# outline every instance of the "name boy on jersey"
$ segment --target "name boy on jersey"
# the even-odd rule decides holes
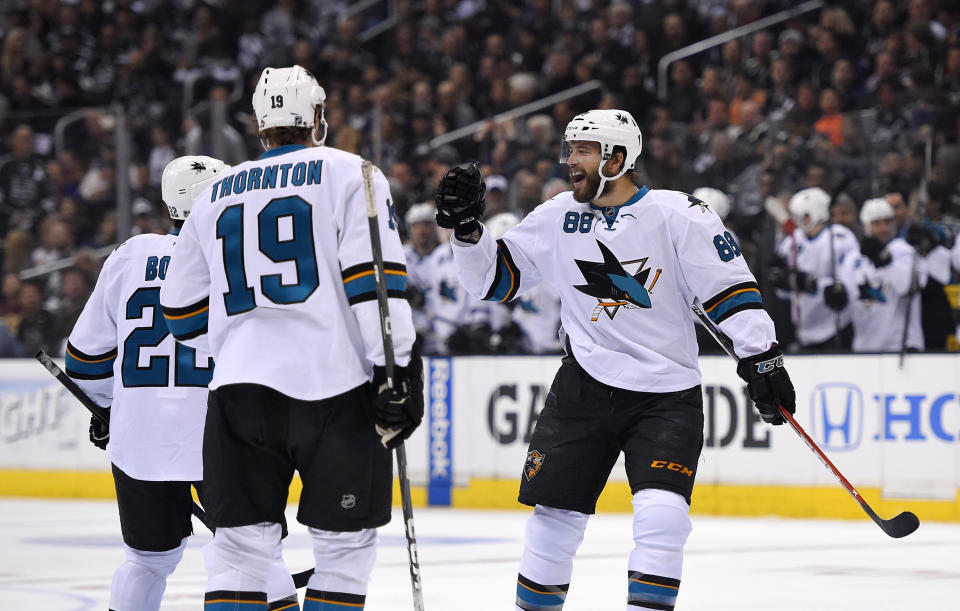
[[[483,211],[483,191],[477,166],[454,168],[442,179],[437,192],[438,225],[454,228],[453,248],[463,285],[477,298],[506,302],[544,281],[559,293],[567,351],[533,431],[521,481],[519,501],[535,507],[528,521],[517,586],[516,608],[527,611],[562,608],[571,576],[573,558],[590,514],[621,451],[625,454],[627,475],[633,496],[635,546],[628,562],[628,609],[673,610],[680,582],[683,548],[691,528],[688,510],[703,437],[702,399],[691,305],[699,301],[713,322],[732,337],[741,362],[738,368],[764,420],[776,424],[784,422],[775,405],[794,410],[794,393],[777,345],[772,321],[761,308],[761,295],[736,243],[707,204],[684,193],[634,187],[631,171],[641,150],[641,134],[632,116],[622,110],[593,110],[575,117],[565,129],[563,162],[569,165],[572,189],[543,203],[496,242],[479,222]]]
[[[208,384],[214,366],[209,353],[177,343],[167,329],[160,307],[160,288],[168,272],[176,236],[190,210],[193,196],[230,168],[218,160],[201,156],[178,157],[163,170],[162,194],[176,229],[169,235],[142,234],[128,239],[107,258],[93,292],[68,339],[65,370],[99,405],[110,408],[110,427],[91,418],[90,441],[107,452],[112,464],[127,561],[115,572],[112,583],[110,608],[115,611],[159,609],[167,579],[182,557],[192,526],[191,484],[197,485],[202,478],[201,450]],[[296,608],[296,591],[288,570],[281,560],[271,568],[271,599],[286,609]]]
[[[810,188],[799,191],[791,197],[788,207],[798,226],[791,235],[784,237],[776,249],[786,266],[775,268],[771,275],[773,286],[782,291],[782,298],[791,300],[791,316],[796,332],[798,342],[804,349],[840,348],[842,344],[848,348],[850,318],[839,277],[839,268],[846,254],[856,251],[858,246],[856,238],[850,230],[842,225],[828,224],[830,217],[830,195],[820,188]]]
[[[865,236],[860,247],[860,252],[849,255],[841,267],[841,277],[850,296],[853,325],[853,351],[858,352],[898,352],[903,348],[920,351],[925,347],[921,323],[921,298],[920,291],[926,282],[926,271],[914,248],[903,239],[895,237],[894,209],[884,198],[876,198],[864,202],[860,215]],[[903,333],[905,323],[907,327],[906,338]]]
[[[389,187],[383,174],[375,170],[374,183],[396,355],[395,389],[387,389],[366,203],[359,156],[325,147],[324,92],[309,71],[297,66],[263,70],[252,99],[265,151],[260,159],[242,163],[201,194],[181,233],[161,296],[165,318],[174,336],[189,343],[206,336],[217,365],[211,381],[203,449],[208,518],[218,529],[205,551],[208,576],[204,606],[211,611],[239,605],[250,611],[267,608],[265,591],[269,564],[280,538],[290,480],[297,470],[304,484],[297,519],[308,527],[313,539],[316,568],[307,585],[304,611],[363,606],[376,552],[377,529],[391,518],[392,460],[390,451],[411,434],[423,416],[422,361],[411,353],[414,335],[409,305],[404,298],[406,275],[403,251],[392,216]]]

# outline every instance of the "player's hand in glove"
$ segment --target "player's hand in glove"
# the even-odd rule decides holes
[[[485,209],[485,186],[478,163],[473,163],[453,167],[440,180],[435,197],[437,211],[436,222],[441,227],[452,229],[457,239],[468,239],[480,226],[479,222]]]
[[[95,416],[91,416],[89,431],[89,438],[91,443],[98,448],[105,451],[110,435],[109,428],[109,424],[105,424]]]
[[[892,262],[892,258],[883,241],[871,236],[863,237],[861,244],[861,253],[871,261],[876,268],[884,267]]]
[[[423,385],[423,368],[421,356],[415,350],[407,367],[395,366],[394,371],[394,389],[387,387],[385,367],[374,366],[374,384],[377,394],[374,400],[375,408],[375,428],[385,448],[394,449],[410,436],[422,421],[424,410]]]
[[[795,413],[796,400],[794,387],[783,365],[783,353],[775,343],[769,350],[757,355],[741,359],[737,368],[737,373],[747,384],[749,396],[754,403],[763,420],[769,424],[778,425],[786,422],[777,406],[782,406],[791,414]]]
[[[838,282],[826,287],[824,291],[824,299],[827,306],[831,309],[838,312],[844,309],[848,303],[848,298],[844,285]]]
[[[932,249],[939,244],[940,241],[934,231],[928,227],[914,221],[909,227],[906,232],[905,239],[910,245],[914,247],[920,256],[927,256]]]
[[[781,290],[796,291],[811,293],[815,293],[817,289],[817,285],[816,278],[802,271],[796,270],[792,270],[787,267],[781,266],[774,266],[769,269],[768,274],[769,280],[774,287]]]

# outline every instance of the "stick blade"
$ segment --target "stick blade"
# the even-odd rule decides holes
[[[888,520],[882,520],[880,525],[883,531],[892,538],[902,538],[912,533],[918,529],[920,523],[918,517],[910,511],[906,511]]]

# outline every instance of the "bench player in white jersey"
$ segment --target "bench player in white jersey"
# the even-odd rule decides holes
[[[856,250],[858,245],[855,235],[844,226],[830,223],[830,196],[822,189],[815,187],[801,190],[789,199],[788,208],[798,227],[777,246],[777,253],[784,264],[771,269],[771,283],[782,292],[782,297],[791,301],[791,315],[798,342],[803,349],[810,350],[849,348],[850,316],[838,274],[839,267],[845,255]]]
[[[110,608],[115,611],[159,610],[168,575],[172,573],[182,556],[191,531],[191,485],[197,486],[202,500],[201,446],[209,380],[214,366],[209,353],[174,342],[163,319],[159,299],[160,288],[168,271],[176,235],[190,212],[193,196],[230,168],[220,161],[204,156],[186,156],[171,161],[162,175],[162,195],[176,229],[169,235],[142,234],[128,239],[107,258],[94,290],[67,341],[66,372],[99,404],[110,409],[110,427],[92,417],[90,431],[91,442],[106,450],[111,461],[127,560],[113,575]],[[295,587],[286,566],[279,559],[271,568],[271,609],[297,609]]]
[[[180,234],[161,297],[166,322],[176,339],[189,342],[205,335],[217,364],[211,381],[203,449],[205,498],[208,518],[218,530],[205,551],[207,573],[206,609],[267,609],[265,593],[269,565],[280,536],[289,487],[294,471],[299,471],[303,485],[297,518],[312,535],[316,568],[307,585],[303,611],[363,607],[376,552],[377,530],[391,519],[392,449],[410,435],[423,416],[422,360],[411,356],[414,333],[409,305],[404,298],[405,268],[387,181],[380,171],[373,172],[396,358],[395,389],[387,388],[360,156],[325,147],[324,92],[308,70],[295,66],[264,69],[252,97],[265,152],[260,159],[237,165],[200,194]]]
[[[463,285],[476,297],[505,302],[542,282],[549,283],[561,296],[561,318],[567,351],[533,431],[520,485],[519,501],[536,507],[527,524],[517,586],[516,608],[524,611],[562,608],[572,572],[573,557],[608,476],[621,451],[625,453],[627,475],[633,496],[635,547],[628,560],[627,609],[673,610],[680,585],[683,546],[691,529],[688,512],[703,436],[702,396],[691,305],[699,301],[713,322],[732,338],[741,363],[738,368],[763,419],[774,424],[784,422],[775,405],[795,410],[794,390],[775,339],[773,323],[762,308],[760,293],[735,241],[708,205],[681,192],[634,187],[631,171],[641,150],[640,130],[629,113],[618,110],[593,110],[576,116],[565,129],[563,162],[568,164],[573,189],[544,202],[495,243],[479,221],[483,210],[478,167],[455,167],[440,182],[437,197],[439,224],[454,228],[453,246]]]
[[[926,270],[914,248],[903,239],[895,236],[894,209],[884,198],[866,200],[861,208],[860,221],[865,233],[858,252],[849,254],[842,264],[840,271],[851,305],[853,332],[853,351],[858,352],[898,352],[903,348],[920,351],[925,347],[921,323],[921,301],[920,292],[926,281]],[[904,324],[908,333],[904,336]]]

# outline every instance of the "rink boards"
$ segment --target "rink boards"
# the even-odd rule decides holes
[[[923,519],[960,520],[960,355],[909,355],[900,368],[897,355],[789,356],[787,363],[798,392],[797,420],[880,515],[888,515],[910,508]],[[531,432],[559,363],[559,357],[461,357],[426,359],[426,416],[423,425],[406,444],[415,504],[479,508],[516,508],[517,489]],[[725,515],[776,515],[794,517],[861,517],[860,508],[788,426],[772,428],[760,421],[728,356],[701,358],[705,416],[704,447],[696,476],[693,512]],[[0,495],[106,498],[114,494],[106,456],[87,442],[88,413],[33,360],[0,361]],[[630,496],[621,462],[615,469],[598,507],[602,511],[630,511]],[[291,497],[296,499],[300,488],[295,482]]]

